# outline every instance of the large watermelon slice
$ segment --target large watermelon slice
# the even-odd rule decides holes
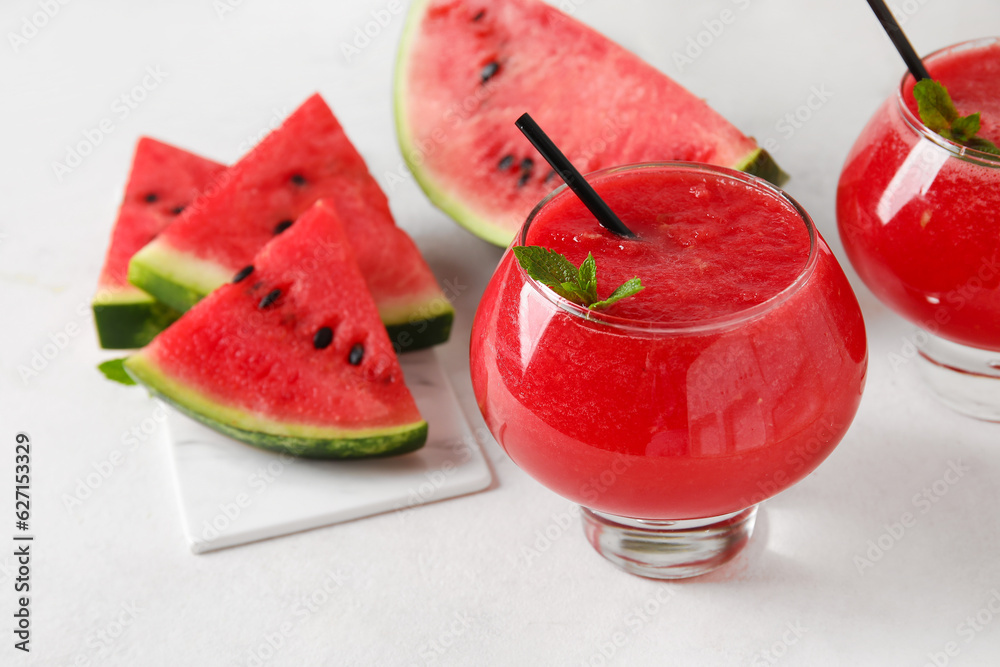
[[[269,243],[235,279],[212,292],[140,352],[126,359],[125,368],[139,382],[181,410],[217,430],[249,444],[311,458],[343,458],[397,454],[421,448],[428,431],[404,382],[401,368],[349,244],[333,202],[318,202],[286,232]]]
[[[432,201],[473,233],[496,244],[506,246],[533,206],[561,182],[514,127],[514,120],[528,111],[583,173],[634,162],[680,160],[734,167],[781,184],[786,177],[766,152],[697,97],[625,49],[562,12],[538,0],[414,0],[402,38],[396,71],[395,98],[397,132],[405,160]]]
[[[385,196],[370,174],[365,163],[320,95],[314,95],[226,173],[153,242],[138,252],[130,263],[128,279],[179,311],[183,312],[250,262],[257,251],[321,198],[330,198],[344,222],[358,262],[394,344],[401,350],[414,350],[447,340],[454,311],[413,242],[394,222]]]
[[[191,203],[199,192],[218,174],[226,168],[222,165],[153,139],[143,137],[137,143],[123,201],[120,207],[92,306],[100,344],[107,349],[135,348],[145,345],[160,331],[179,317],[180,313],[127,282],[128,262],[134,254],[153,239]]]

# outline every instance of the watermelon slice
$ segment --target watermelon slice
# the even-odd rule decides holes
[[[399,454],[420,448],[426,440],[427,427],[405,385],[400,365],[349,244],[334,203],[318,202],[285,233],[268,244],[236,278],[208,295],[144,349],[126,360],[125,368],[134,379],[187,414],[218,431],[255,446],[311,458],[348,458]]]
[[[394,344],[401,350],[414,350],[446,341],[455,312],[413,242],[394,222],[385,196],[322,97],[314,95],[246,156],[224,174],[215,188],[203,195],[150,244],[137,253],[130,263],[128,280],[178,310],[183,312],[250,262],[257,252],[320,198],[330,198],[344,222],[358,262]]]
[[[414,0],[402,38],[396,71],[395,98],[397,133],[405,160],[429,199],[473,233],[497,245],[506,246],[536,203],[562,182],[514,127],[514,120],[528,111],[583,173],[621,164],[654,161],[692,161],[734,167],[780,184],[787,178],[766,152],[698,98],[630,52],[562,12],[538,0]]]
[[[179,312],[159,302],[149,294],[127,282],[128,261],[141,248],[151,241],[193,201],[199,192],[226,167],[170,145],[145,137],[137,143],[128,182],[98,283],[98,291],[93,300],[92,307],[101,346],[107,349],[137,348],[145,345],[160,331],[180,316]]]

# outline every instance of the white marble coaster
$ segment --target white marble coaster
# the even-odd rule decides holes
[[[418,505],[483,490],[491,484],[491,471],[433,350],[407,354],[401,358],[406,381],[429,428],[428,443],[419,451],[398,457],[349,461],[315,461],[267,452],[230,439],[169,408],[167,426],[184,526],[192,551],[201,553],[394,510],[406,511]]]

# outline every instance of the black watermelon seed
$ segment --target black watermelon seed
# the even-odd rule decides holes
[[[351,348],[348,359],[350,364],[356,366],[361,363],[364,355],[364,347],[361,343],[357,343]]]
[[[525,186],[531,177],[534,164],[534,161],[530,158],[524,158],[520,164],[520,170],[521,174],[517,184],[519,188]]]
[[[318,330],[314,336],[313,341],[314,348],[318,350],[324,349],[330,345],[333,339],[333,333],[331,327],[323,327]]]
[[[484,10],[480,10],[472,19],[473,22],[477,22],[481,20],[485,15],[486,11]]]
[[[285,220],[280,222],[275,226],[273,231],[275,235],[280,234],[292,226],[294,220]]]
[[[514,155],[507,155],[500,160],[497,167],[499,170],[504,171],[510,168],[513,163],[514,159]]]
[[[556,176],[556,172],[554,170],[550,170],[545,179],[544,178],[544,183],[548,183]]]
[[[183,206],[177,206],[170,211],[174,215],[178,215],[184,211],[185,207]]]
[[[275,303],[281,294],[281,289],[274,289],[267,294],[259,303],[258,307],[261,309],[265,309],[269,307]]]
[[[147,203],[153,203],[157,201],[159,196],[155,193],[149,193],[144,198]]]
[[[500,67],[496,61],[492,61],[483,67],[480,74],[481,82],[484,84],[496,75]]]
[[[254,267],[252,265],[248,265],[242,269],[236,274],[232,280],[233,283],[238,283],[242,281],[250,275],[254,271]]]
[[[293,174],[290,179],[293,184],[301,186],[306,184],[306,179],[300,174]]]

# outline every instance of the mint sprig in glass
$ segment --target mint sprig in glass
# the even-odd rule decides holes
[[[934,79],[925,79],[916,83],[913,89],[913,95],[917,102],[919,115],[924,125],[941,136],[961,145],[983,152],[1000,156],[1000,149],[991,141],[978,135],[982,126],[981,113],[977,112],[964,116],[960,115],[946,87]]]
[[[531,277],[550,288],[557,294],[573,303],[584,306],[592,310],[602,310],[625,298],[636,294],[644,289],[640,278],[636,277],[628,280],[613,290],[606,298],[602,299],[598,296],[596,262],[591,252],[578,268],[572,264],[564,255],[540,246],[515,246],[513,251],[520,265]]]

